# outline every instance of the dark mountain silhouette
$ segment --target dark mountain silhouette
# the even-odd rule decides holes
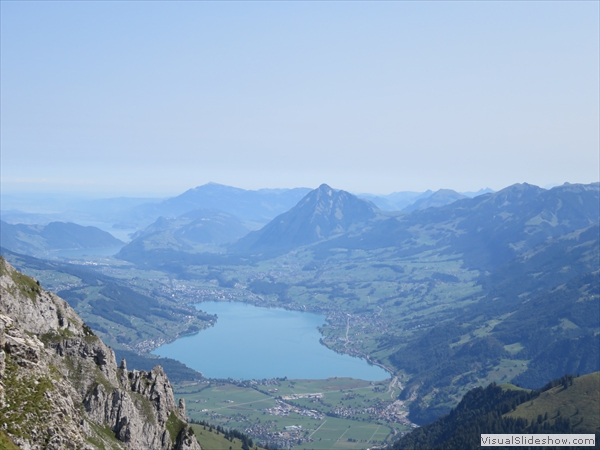
[[[270,252],[283,252],[301,246],[324,240],[351,231],[375,217],[377,208],[371,203],[342,190],[335,190],[323,183],[319,188],[310,192],[295,206],[287,212],[278,216],[260,230],[250,233],[229,248],[235,252],[249,252],[253,253]]]

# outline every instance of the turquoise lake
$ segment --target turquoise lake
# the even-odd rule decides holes
[[[178,360],[211,378],[257,379],[283,377],[295,379],[324,379],[332,377],[349,377],[373,381],[388,379],[390,375],[379,367],[368,364],[365,360],[337,353],[320,344],[319,340],[321,336],[317,328],[325,323],[324,315],[280,309],[261,308],[242,303],[228,302],[206,302],[195,305],[197,309],[218,315],[217,324],[192,336],[186,336],[156,349],[153,354]]]

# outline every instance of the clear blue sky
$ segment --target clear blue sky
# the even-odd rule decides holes
[[[355,192],[388,193],[395,191],[449,188],[461,191],[503,187],[520,181],[544,186],[552,183],[597,181],[599,177],[599,2],[11,2],[1,1],[1,163],[2,191],[99,192],[110,194],[174,194],[210,181],[246,188],[316,186],[322,183]]]

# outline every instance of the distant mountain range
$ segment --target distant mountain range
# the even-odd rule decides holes
[[[270,254],[286,252],[293,248],[314,243],[350,232],[356,233],[361,230],[360,225],[371,226],[374,219],[389,217],[372,202],[344,191],[335,190],[325,184],[307,194],[288,210],[274,218],[260,230],[250,232],[248,223],[240,218],[263,220],[296,198],[298,194],[305,193],[307,189],[246,191],[212,183],[188,191],[180,196],[160,202],[136,207],[144,217],[154,213],[176,214],[182,211],[187,211],[176,218],[167,219],[163,216],[144,230],[134,235],[135,240],[121,252],[120,256],[135,262],[137,253],[143,249],[194,252],[200,249],[194,244],[222,244],[231,242],[249,233],[237,242],[228,246],[229,252],[247,254]],[[442,206],[467,197],[452,190],[443,189],[436,192],[416,193],[396,193],[389,196],[398,204],[403,199],[418,199],[408,207],[410,211]],[[192,211],[204,211],[207,216],[192,224],[189,208],[198,208],[198,204],[204,207]],[[208,211],[204,206],[215,208]],[[197,232],[190,232],[193,227]]]
[[[194,238],[192,220],[189,214],[176,219],[160,219],[138,235],[138,239],[122,250],[120,256],[133,262],[144,258],[143,249],[194,252],[194,243],[221,244],[241,238],[227,247],[229,253],[249,255],[284,253],[294,248],[310,244],[318,244],[324,250],[335,247],[369,249],[395,247],[400,254],[410,254],[436,248],[448,253],[462,253],[468,266],[480,268],[492,268],[509,260],[549,238],[582,229],[598,221],[600,201],[598,183],[589,185],[567,184],[547,190],[526,183],[511,186],[497,192],[484,194],[471,198],[450,190],[440,190],[418,200],[407,210],[395,213],[382,211],[374,204],[344,191],[338,191],[325,184],[310,192],[289,210],[275,218],[261,229],[241,237],[248,228],[232,215],[223,214],[216,220],[219,213],[213,209],[213,219],[204,218],[196,223],[198,236]],[[230,191],[220,186],[208,186],[212,189]],[[140,238],[146,243],[140,247]]]
[[[143,229],[161,217],[172,219],[198,209],[215,210],[238,217],[250,229],[255,229],[265,224],[276,216],[290,209],[311,189],[307,188],[247,190],[213,183],[209,183],[189,190],[177,196],[165,199],[149,198],[131,198],[123,197],[82,201],[78,200],[70,203],[64,201],[57,204],[54,208],[64,208],[64,211],[40,214],[21,211],[15,208],[8,210],[2,210],[2,219],[12,224],[45,224],[56,221],[77,222],[100,222],[110,224],[121,229]],[[12,199],[10,205],[14,205],[16,201]]]
[[[129,216],[130,211],[139,205],[157,203],[164,200],[157,198],[138,198],[124,197],[84,200],[75,199],[69,202],[65,199],[55,199],[49,196],[26,198],[20,203],[9,195],[8,208],[1,211],[2,220],[12,224],[23,224],[46,225],[51,222],[72,222],[80,224],[92,222],[117,223],[125,217]]]
[[[526,183],[513,185],[492,194],[487,194],[472,198],[465,198],[441,207],[432,207],[397,216],[378,223],[360,235],[342,236],[323,244],[327,248],[336,247],[370,249],[394,247],[401,253],[412,254],[434,248],[443,249],[447,253],[451,252],[462,253],[468,265],[480,268],[490,268],[503,263],[550,237],[563,235],[598,222],[600,211],[599,182],[588,185],[567,184],[547,190]]]
[[[403,209],[421,198],[426,198],[433,194],[433,191],[429,190],[423,192],[418,192],[410,191],[396,192],[391,194],[385,195],[357,194],[358,197],[368,200],[374,204],[380,209],[384,211],[399,211]]]
[[[86,227],[72,223],[52,222],[45,226],[35,225],[11,224],[0,221],[0,246],[16,252],[31,255],[39,255],[58,250],[101,248],[121,246],[125,243],[117,239],[110,234],[95,227],[90,226]]]
[[[404,212],[409,212],[426,209],[432,207],[439,207],[448,205],[460,199],[468,198],[467,196],[450,189],[441,189],[428,196],[419,198],[413,203],[402,209]]]
[[[51,222],[65,222],[84,223],[95,222],[108,224],[120,229],[143,229],[162,216],[171,219],[197,209],[218,210],[238,217],[251,229],[256,229],[293,207],[311,188],[247,190],[213,183],[209,183],[189,190],[177,196],[164,199],[123,197],[87,200],[74,200],[70,201],[66,198],[42,197],[38,196],[28,197],[3,196],[9,208],[2,210],[2,220],[12,224],[46,225]],[[399,211],[420,200],[424,200],[435,194],[432,190],[423,192],[401,191],[386,195],[361,194],[357,197],[370,201],[383,211]],[[475,192],[465,192],[460,194],[471,197],[494,191],[488,188]],[[446,204],[438,194],[435,206]],[[19,210],[19,205],[23,205],[24,210]],[[446,202],[454,200],[449,197]]]
[[[179,195],[160,202],[144,204],[132,208],[122,221],[123,226],[137,226],[145,220],[155,221],[157,217],[175,218],[194,210],[202,209],[207,210],[217,210],[238,217],[241,221],[250,222],[250,228],[256,228],[256,224],[262,225],[295,205],[310,189],[306,188],[246,190],[214,183],[209,183],[204,185],[191,189]]]
[[[380,209],[386,211],[397,211],[404,210],[417,202],[422,202],[423,206],[413,209],[423,209],[430,206],[442,206],[450,203],[459,198],[468,197],[474,197],[488,193],[494,192],[490,187],[473,192],[464,192],[460,193],[447,189],[441,189],[437,191],[428,190],[424,192],[404,191],[396,192],[385,195],[357,194],[358,198],[363,198],[368,200],[375,204]],[[425,206],[424,200],[439,192],[441,193],[437,197],[435,204]],[[456,198],[442,194],[446,191],[455,193]]]

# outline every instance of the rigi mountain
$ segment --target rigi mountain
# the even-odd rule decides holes
[[[288,210],[300,200],[310,189],[304,188],[247,190],[213,183],[209,183],[189,190],[177,196],[159,202],[140,205],[130,209],[121,222],[123,226],[141,225],[145,226],[160,216],[171,218],[177,217],[197,209],[218,210],[237,217],[252,224],[264,224],[276,216]]]

